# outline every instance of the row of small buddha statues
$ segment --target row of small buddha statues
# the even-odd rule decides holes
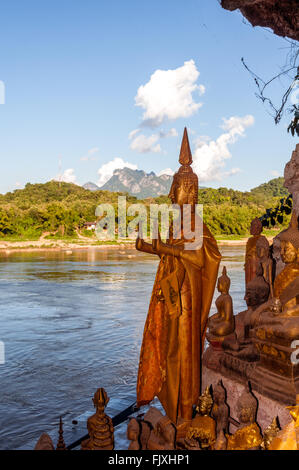
[[[245,262],[245,280],[246,284],[245,299],[248,309],[234,316],[232,299],[229,293],[230,281],[224,266],[222,275],[218,280],[217,288],[220,294],[216,301],[217,313],[208,318],[208,326],[207,339],[210,345],[204,356],[205,365],[222,373],[229,373],[229,369],[234,369],[233,375],[239,371],[242,377],[244,367],[249,365],[248,371],[253,371],[253,363],[258,364],[256,368],[256,377],[245,374],[244,379],[250,379],[255,384],[264,373],[258,371],[258,367],[263,367],[271,373],[264,378],[269,384],[268,389],[274,389],[273,399],[287,401],[291,397],[295,398],[297,386],[295,382],[297,375],[299,380],[299,368],[291,360],[293,350],[292,342],[299,339],[299,241],[298,218],[294,211],[289,227],[276,236],[271,247],[266,237],[262,235],[262,225],[259,219],[254,219],[251,225],[251,231],[252,237],[247,242]],[[259,388],[263,391],[267,389],[267,383]],[[283,392],[285,388],[291,390],[289,395]],[[243,370],[236,371],[238,367]],[[277,375],[282,378],[277,379]]]
[[[221,380],[213,387],[208,387],[200,397],[194,411],[192,419],[184,429],[183,433],[164,415],[156,407],[150,407],[146,413],[130,418],[127,428],[128,450],[248,450],[297,449],[296,428],[299,422],[299,405],[290,408],[290,413],[293,419],[284,429],[280,430],[278,419],[274,418],[267,428],[262,432],[256,421],[258,402],[251,390],[249,382],[237,402],[237,421],[230,417],[230,410],[226,400],[226,391]],[[81,450],[114,450],[114,431],[112,420],[104,411],[109,399],[106,392],[103,388],[99,388],[95,394],[93,400],[96,412],[86,420],[89,437],[81,443]],[[36,445],[34,450],[54,450],[53,442],[47,434],[43,434]],[[67,450],[63,436],[62,421],[60,418],[59,437],[56,450]],[[236,430],[230,433],[231,423]]]

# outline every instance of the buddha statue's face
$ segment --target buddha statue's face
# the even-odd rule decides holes
[[[217,290],[221,293],[225,293],[227,294],[229,290],[229,282],[228,284],[227,280],[221,279],[221,276],[218,280],[217,286]]]
[[[195,193],[195,189],[194,185],[185,186],[182,181],[181,183],[176,184],[173,191],[174,193],[174,203],[177,204],[182,207],[185,204],[190,204],[194,207]]]
[[[197,412],[198,411],[200,415],[204,416],[205,415],[209,415],[211,409],[211,405],[209,401],[203,397],[202,396],[199,400],[197,408]]]
[[[214,402],[218,404],[226,402],[225,401],[225,391],[221,389],[215,389],[214,396]]]
[[[238,412],[239,420],[241,424],[250,423],[254,422],[254,410],[250,407],[241,406],[239,409],[239,414]]]
[[[251,289],[248,287],[247,287],[244,299],[245,300],[248,307],[251,307],[256,305],[259,303],[259,299],[257,293],[255,289]]]
[[[256,307],[267,301],[269,293],[264,289],[252,288],[248,286],[247,285],[246,292],[244,299],[245,300],[248,307]]]
[[[260,235],[262,231],[262,224],[259,220],[255,219],[251,222],[250,233],[251,235],[256,236]]]
[[[287,241],[282,241],[281,244],[281,257],[283,262],[287,264],[287,263],[291,263],[296,261],[297,257],[297,251],[296,249],[291,242]]]

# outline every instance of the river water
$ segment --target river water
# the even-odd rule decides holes
[[[98,387],[105,387],[110,397],[124,397],[135,390],[140,347],[144,325],[158,261],[155,257],[128,249],[124,250],[76,250],[71,253],[58,251],[20,252],[0,256],[0,278],[1,308],[0,339],[5,345],[5,363],[0,366],[0,449],[15,449],[39,438],[40,434],[55,429],[60,415],[72,418],[92,408],[91,398]],[[221,247],[222,263],[226,265],[231,281],[231,294],[233,298],[235,314],[244,308],[244,247]],[[211,314],[216,309],[212,305]]]

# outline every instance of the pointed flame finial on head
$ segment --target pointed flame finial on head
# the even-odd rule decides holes
[[[226,266],[223,266],[222,275],[226,276],[227,275],[227,271]]]
[[[192,164],[192,156],[189,142],[188,135],[186,127],[185,127],[182,141],[179,159],[179,163],[182,165],[186,165],[188,166]]]

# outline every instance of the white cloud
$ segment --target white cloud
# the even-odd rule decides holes
[[[175,137],[179,136],[178,135],[178,133],[176,129],[175,128],[171,128],[169,131],[165,132],[162,129],[159,134],[160,136],[160,138]]]
[[[139,127],[138,129],[133,130],[129,133],[129,137],[130,141],[133,137],[135,137],[136,134],[140,132],[140,131]]]
[[[234,116],[228,119],[224,119],[221,128],[227,131],[219,136],[216,140],[212,140],[206,136],[196,139],[195,143],[196,147],[193,156],[193,169],[197,174],[201,182],[220,180],[227,176],[238,173],[241,169],[235,168],[227,172],[223,171],[226,160],[231,158],[231,154],[228,146],[236,142],[241,137],[245,136],[245,129],[253,125],[254,123],[254,117],[251,115],[247,115],[243,117]]]
[[[147,136],[143,134],[138,134],[140,131],[140,129],[135,129],[129,133],[129,140],[132,140],[130,147],[131,149],[136,151],[140,153],[149,153],[147,152],[160,153],[162,150],[160,144],[158,144],[158,140],[163,138],[174,137],[178,136],[177,130],[174,128],[172,128],[168,131],[161,130],[157,133]]]
[[[122,159],[118,157],[117,157],[105,164],[100,167],[98,171],[99,178],[97,182],[98,186],[102,186],[112,177],[114,170],[119,169],[125,168],[126,167],[132,169],[138,169],[137,165],[132,164],[128,162],[126,162]]]
[[[157,175],[157,176],[168,175],[172,176],[174,175],[174,171],[170,168],[166,168],[166,169],[160,171]]]
[[[146,153],[150,152],[157,153],[161,152],[161,148],[160,144],[157,144],[158,139],[159,141],[160,135],[158,134],[153,134],[149,136],[148,137],[143,134],[140,134],[135,137],[133,137],[133,139],[130,145],[130,148],[140,153]],[[136,132],[135,134],[132,135],[136,135]],[[132,134],[131,132],[130,135]]]
[[[195,102],[193,98],[192,93],[197,90],[199,94],[203,94],[205,90],[204,85],[197,85],[196,83],[200,74],[195,64],[194,60],[185,61],[183,66],[173,70],[156,70],[152,75],[148,83],[139,87],[135,100],[136,105],[144,109],[143,118],[143,124],[152,127],[156,127],[162,124],[166,120],[174,120],[179,118],[191,116],[202,106],[203,103]]]
[[[61,181],[69,183],[73,183],[76,184],[76,176],[74,172],[74,169],[71,168],[64,170],[63,174],[57,175],[55,178],[56,181]]]
[[[275,177],[279,177],[280,175],[280,173],[276,170],[272,170],[271,169],[270,174]]]
[[[98,147],[94,147],[89,150],[88,149],[87,155],[84,156],[79,160],[84,161],[95,160],[94,154],[98,153],[100,149]]]

